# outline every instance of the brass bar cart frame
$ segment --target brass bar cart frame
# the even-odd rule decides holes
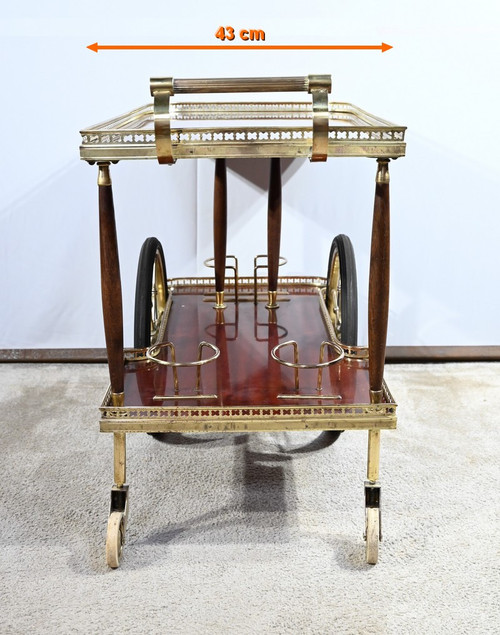
[[[381,533],[379,463],[381,430],[396,428],[396,405],[383,379],[389,299],[389,161],[405,155],[405,127],[393,125],[350,104],[329,101],[331,76],[311,75],[306,77],[202,79],[153,78],[150,85],[154,103],[82,131],[81,158],[98,166],[99,211],[102,299],[110,385],[101,408],[101,431],[114,434],[114,477],[106,544],[107,563],[114,569],[120,564],[128,514],[128,486],[126,482],[126,434],[138,432],[233,432],[303,430],[368,430],[367,471],[365,485],[365,534],[367,563],[376,564]],[[122,160],[157,159],[159,163],[174,164],[179,158],[216,158],[214,206],[215,285],[213,278],[172,279],[157,341],[172,357],[160,362],[167,370],[191,364],[175,362],[175,345],[162,341],[176,295],[199,298],[216,297],[211,307],[219,335],[218,344],[216,357],[229,368],[232,345],[225,336],[225,289],[234,286],[235,306],[244,306],[245,293],[252,299],[266,292],[269,332],[277,333],[279,316],[285,315],[285,303],[279,299],[280,292],[288,294],[287,301],[305,296],[319,306],[323,329],[329,338],[323,345],[343,352],[334,360],[346,377],[367,375],[366,394],[357,402],[340,395],[327,396],[322,393],[277,395],[286,402],[228,403],[221,395],[230,375],[218,372],[213,392],[182,395],[177,388],[174,394],[127,401],[128,381],[153,364],[159,348],[124,350],[121,286],[110,164]],[[309,158],[312,162],[347,156],[375,158],[377,164],[369,279],[368,350],[339,343],[325,301],[325,278],[284,278],[278,276],[281,217],[281,195],[280,158]],[[268,278],[240,278],[235,267],[235,280],[226,280],[226,159],[236,157],[271,158],[268,222]],[[175,96],[193,93],[278,92],[309,92],[310,101],[175,102]],[[315,365],[298,364],[298,352],[295,346],[295,361],[285,362],[294,378],[292,384],[298,389],[298,369]],[[267,346],[265,355],[279,361],[276,352],[282,345]],[[202,360],[200,347],[196,386],[200,385],[200,365],[212,360]],[[318,375],[317,390],[321,390],[323,375]],[[321,371],[330,364],[321,358]]]

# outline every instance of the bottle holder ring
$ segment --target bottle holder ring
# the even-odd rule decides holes
[[[319,363],[305,364],[299,363],[298,348],[297,342],[293,340],[289,340],[278,345],[271,350],[271,355],[274,360],[281,364],[298,370],[301,369],[319,369],[327,367],[342,360],[344,357],[344,350],[340,345],[333,342],[327,341],[322,341],[320,348]],[[282,348],[287,346],[292,346],[294,350],[294,362],[288,362],[280,358],[277,353]],[[324,352],[327,347],[331,348],[338,354],[333,360],[324,361]]]
[[[239,299],[238,277],[239,279],[238,266],[238,260],[236,256],[232,255],[226,255],[225,270],[232,271],[232,275],[234,287],[234,299],[237,304]],[[213,257],[205,260],[204,265],[209,268],[215,269],[215,258]],[[230,264],[231,261],[234,264]],[[227,281],[231,281],[229,278]],[[225,279],[226,284],[226,278]]]
[[[311,398],[341,399],[341,395],[323,395],[319,397],[322,391],[322,377],[323,369],[332,365],[340,361],[344,358],[344,350],[339,344],[329,341],[323,341],[320,346],[319,359],[318,363],[299,363],[299,354],[297,341],[289,340],[274,347],[271,351],[271,357],[280,364],[294,369],[295,385],[295,394],[279,394],[278,397],[282,399]],[[299,388],[299,370],[306,370],[309,369],[314,369],[318,371],[317,384],[316,388],[318,395],[302,395],[298,394]],[[294,353],[294,362],[289,362],[281,359],[278,354],[279,349],[292,345]],[[330,360],[324,361],[326,347],[327,348],[333,349],[337,356]]]
[[[198,346],[198,358],[196,361],[188,362],[176,362],[175,348],[172,342],[168,342],[154,345],[150,347],[146,350],[146,358],[156,363],[174,368],[185,367],[200,367],[213,361],[220,356],[220,350],[217,346],[205,341],[201,341]],[[157,356],[162,348],[167,348],[170,350],[172,361],[158,359]],[[210,357],[206,359],[201,359],[202,352],[205,347],[210,348],[214,354]]]
[[[196,361],[188,362],[177,362],[176,358],[175,347],[172,342],[167,342],[153,345],[146,350],[146,358],[155,363],[172,368],[174,384],[174,395],[155,395],[152,399],[162,401],[170,399],[213,399],[218,397],[214,394],[201,394],[201,367],[217,359],[220,355],[220,350],[217,346],[205,341],[201,341],[198,346],[198,355]],[[178,367],[192,367],[196,368],[196,383],[195,394],[179,394],[179,384]],[[159,359],[157,356],[164,347],[170,351],[171,361]],[[202,359],[203,348],[210,348],[213,352],[212,356],[206,359]]]
[[[258,282],[257,273],[260,269],[264,269],[269,270],[268,259],[268,254],[260,254],[255,256],[254,261],[254,280],[253,284],[254,288],[254,304],[257,304],[258,292]],[[283,256],[279,256],[278,265],[280,267],[287,264],[288,260]],[[265,263],[261,264],[258,262],[264,258]]]

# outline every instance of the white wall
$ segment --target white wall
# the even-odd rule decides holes
[[[317,1],[233,2],[202,3],[194,0],[174,4],[152,0],[142,6],[129,0],[76,3],[28,0],[3,7],[0,27],[2,168],[0,172],[0,348],[63,347],[99,347],[104,345],[99,286],[96,169],[78,160],[79,129],[149,102],[149,76],[158,75],[181,77],[333,74],[333,100],[349,101],[393,122],[407,126],[407,157],[391,163],[392,271],[389,345],[499,345],[500,128],[496,120],[500,107],[498,74],[500,15],[494,0],[403,3],[396,0]],[[127,344],[131,344],[135,266],[144,237],[155,234],[164,242],[169,276],[202,274],[202,261],[211,254],[210,231],[213,163],[206,160],[160,167],[155,161],[123,162],[112,168],[121,260]],[[334,159],[323,165],[297,161],[288,166],[283,179],[284,218],[282,251],[290,261],[285,273],[325,274],[329,245],[335,233],[350,233],[357,253],[361,305],[366,306],[369,243],[376,163],[366,159]],[[388,43],[395,47],[389,52],[269,52],[259,51],[171,52],[90,52],[85,46],[96,41],[102,44],[217,44],[214,34],[219,25],[265,29],[267,44]],[[266,192],[245,176],[249,167],[231,163],[229,181],[230,221],[229,250],[240,255],[244,271],[249,269],[252,253],[265,251]],[[361,338],[366,338],[365,319],[361,319]]]

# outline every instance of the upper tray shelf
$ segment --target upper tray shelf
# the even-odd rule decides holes
[[[162,163],[173,163],[176,159],[219,157],[235,158],[284,157],[301,157],[323,162],[328,157],[340,156],[386,158],[396,158],[405,155],[404,135],[406,129],[374,116],[351,104],[327,101],[328,95],[324,80],[326,76],[309,76],[309,78],[251,78],[226,80],[223,89],[213,84],[224,80],[170,80],[171,91],[158,89],[164,87],[163,80],[151,80],[152,92],[155,102],[97,125],[82,130],[81,158],[90,162],[129,159],[157,159]],[[312,95],[312,102],[285,101],[273,102],[253,101],[233,102],[174,102],[170,99],[177,93],[196,92],[269,92],[273,90],[299,90],[284,82],[301,79]],[[313,79],[323,79],[319,89],[315,90]],[[199,87],[195,82],[204,83]],[[205,88],[211,82],[210,89]]]

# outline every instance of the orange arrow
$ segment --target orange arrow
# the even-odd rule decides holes
[[[394,47],[385,43],[378,45],[99,45],[97,42],[86,47],[96,53],[100,50],[246,50],[250,49],[271,50],[378,50],[385,52]]]

